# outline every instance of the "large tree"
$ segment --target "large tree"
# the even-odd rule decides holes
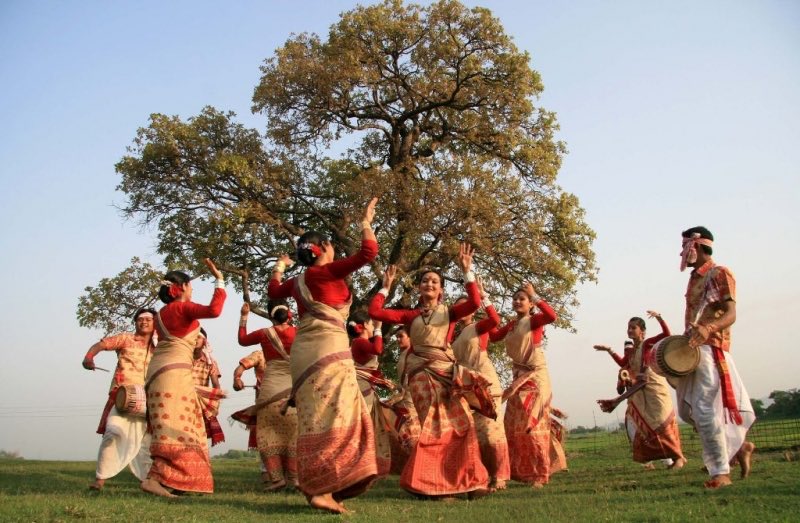
[[[536,105],[543,87],[527,53],[519,50],[487,8],[468,9],[456,1],[444,0],[425,7],[391,0],[343,13],[325,39],[313,34],[294,35],[265,62],[253,98],[253,110],[266,116],[265,134],[235,123],[235,115],[210,108],[187,120],[155,114],[137,136],[128,153],[115,167],[122,178],[119,188],[127,197],[123,215],[158,228],[159,249],[167,265],[199,268],[199,257],[212,256],[222,268],[246,277],[244,290],[263,291],[275,256],[293,249],[292,240],[305,229],[321,230],[331,236],[341,255],[358,249],[357,221],[370,196],[381,196],[375,226],[381,248],[378,262],[351,280],[358,307],[377,290],[380,268],[391,262],[401,267],[401,300],[409,301],[412,276],[426,265],[443,266],[451,283],[457,279],[452,265],[459,241],[469,241],[477,247],[476,265],[493,295],[505,295],[527,278],[559,309],[561,326],[570,327],[577,283],[596,279],[596,269],[591,244],[595,234],[587,225],[577,198],[555,184],[565,146],[553,136],[558,129],[554,114]],[[243,280],[233,280],[241,290]]]

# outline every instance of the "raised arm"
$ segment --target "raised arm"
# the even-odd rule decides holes
[[[352,256],[337,260],[325,265],[325,269],[333,278],[343,278],[367,264],[371,262],[377,257],[378,251],[378,246],[376,238],[371,226],[375,213],[375,207],[379,198],[376,197],[371,199],[366,208],[361,222],[362,236],[362,241],[360,250]]]
[[[248,334],[246,331],[247,327],[247,322],[250,310],[250,306],[249,303],[244,303],[240,312],[240,319],[238,333],[238,342],[240,346],[251,346],[260,343],[266,338],[262,328]]]
[[[454,305],[449,308],[449,315],[450,321],[455,321],[478,310],[481,304],[481,294],[472,269],[473,250],[470,244],[466,243],[460,244],[459,259],[459,264],[464,274],[465,286],[468,296],[467,300]]]
[[[294,287],[294,277],[282,283],[284,273],[287,268],[292,266],[294,262],[291,259],[287,254],[283,254],[279,258],[274,267],[270,281],[268,283],[267,294],[270,299],[274,299],[287,298],[291,297]]]
[[[489,331],[489,337],[490,341],[495,342],[501,341],[505,338],[509,331],[513,329],[515,325],[515,321],[509,321],[503,326],[494,328]]]
[[[487,314],[486,318],[477,323],[476,328],[476,333],[480,336],[499,326],[501,319],[493,306],[480,278],[477,279],[478,288],[480,292],[481,302]]]
[[[117,350],[124,347],[125,342],[124,335],[117,335],[104,338],[91,346],[85,355],[81,365],[88,370],[95,370],[94,357],[102,351],[111,350]]]
[[[370,317],[374,320],[390,323],[407,325],[419,314],[419,310],[397,309],[384,309],[385,301],[397,273],[397,268],[394,264],[387,267],[384,273],[382,289],[371,299],[368,311]]]

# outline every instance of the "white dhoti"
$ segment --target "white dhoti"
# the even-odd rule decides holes
[[[115,476],[128,465],[133,473],[140,481],[145,479],[152,463],[150,455],[150,435],[146,429],[147,422],[145,418],[121,415],[114,406],[109,413],[106,424],[106,429],[103,435],[98,455],[96,477],[100,479],[107,479]]]
[[[699,435],[703,449],[703,461],[711,476],[730,473],[730,461],[736,454],[744,442],[748,431],[755,420],[755,415],[747,392],[736,368],[733,357],[729,352],[725,353],[732,388],[738,410],[744,422],[739,426],[726,417],[722,402],[722,395],[720,378],[711,347],[706,345],[700,347],[700,363],[693,373],[677,381],[678,412],[681,418],[694,426]]]

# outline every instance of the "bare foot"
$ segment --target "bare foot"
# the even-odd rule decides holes
[[[162,485],[157,481],[151,478],[147,478],[141,482],[140,486],[142,490],[148,493],[163,497],[172,498],[178,497],[171,493]]]
[[[656,465],[651,462],[650,462],[643,464],[642,469],[648,471],[656,470],[655,469],[656,467],[654,466]]]
[[[711,480],[704,482],[704,487],[708,489],[717,489],[722,487],[729,486],[732,484],[731,480],[728,474],[721,474],[712,477]]]
[[[741,478],[746,478],[749,476],[751,471],[752,455],[755,449],[755,445],[751,442],[745,441],[737,454],[741,467]]]
[[[495,482],[495,486],[496,490],[504,490],[507,488],[507,484],[505,480],[499,479]]]
[[[540,489],[544,488],[544,484],[539,482],[535,482],[530,486],[534,489]]]
[[[491,490],[487,488],[479,488],[467,493],[468,500],[475,500],[486,496],[490,494]]]
[[[341,514],[346,512],[345,508],[334,500],[330,492],[325,494],[312,496],[306,496],[311,507],[321,510],[327,511],[332,513]]]
[[[678,458],[673,461],[673,464],[668,467],[669,469],[674,470],[678,470],[682,469],[685,465],[687,461],[685,458]]]
[[[103,487],[106,479],[96,478],[94,482],[88,486],[90,489],[100,491]]]

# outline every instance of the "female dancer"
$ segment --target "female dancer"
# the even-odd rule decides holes
[[[274,491],[289,485],[293,487],[297,485],[297,462],[296,458],[297,426],[297,413],[295,408],[287,409],[284,416],[281,410],[291,391],[290,352],[296,336],[296,328],[288,323],[291,317],[287,306],[282,301],[270,301],[267,306],[273,326],[247,333],[247,321],[250,311],[250,306],[247,302],[242,305],[238,332],[238,341],[241,346],[250,346],[260,343],[263,351],[266,367],[256,403],[257,415],[257,426],[256,431],[257,445],[261,458],[267,469],[262,475],[265,491]]]
[[[372,420],[375,437],[376,459],[379,479],[386,476],[390,473],[392,453],[388,421],[385,415],[383,406],[376,392],[376,388],[394,390],[394,384],[384,378],[379,368],[378,358],[383,352],[383,341],[380,322],[373,323],[366,311],[359,311],[351,315],[347,325],[347,332],[352,339],[350,348],[355,365],[359,386],[367,404]]]
[[[418,441],[421,427],[411,394],[407,386],[408,382],[406,370],[408,357],[412,354],[411,340],[406,326],[401,325],[396,330],[394,335],[399,352],[397,364],[397,374],[400,385],[395,396],[389,400],[393,405],[393,409],[397,416],[395,423],[395,430],[397,437],[397,447],[393,448],[391,474],[401,474],[410,455]]]
[[[383,279],[383,288],[373,299],[369,308],[370,317],[377,320],[408,325],[413,349],[406,359],[406,378],[422,427],[418,442],[404,468],[401,477],[401,486],[411,493],[428,496],[450,496],[461,493],[469,493],[471,497],[479,497],[488,493],[488,474],[481,461],[473,417],[466,399],[456,390],[473,385],[471,392],[485,393],[482,399],[488,412],[494,410],[486,380],[458,365],[448,342],[459,319],[477,310],[480,304],[479,292],[471,268],[473,251],[469,245],[461,245],[459,261],[467,282],[468,301],[449,307],[441,303],[443,278],[439,272],[431,269],[421,272],[418,284],[420,299],[418,308],[401,310],[383,308],[397,272],[396,266],[388,266]]]
[[[459,363],[479,373],[488,380],[498,418],[493,419],[480,415],[474,417],[482,461],[488,471],[490,479],[489,489],[506,489],[506,482],[510,477],[510,468],[508,446],[504,429],[501,409],[502,391],[499,378],[487,352],[490,331],[499,325],[500,318],[484,291],[480,279],[478,283],[487,317],[476,324],[473,312],[461,319],[462,329],[452,346],[454,354]],[[467,302],[467,297],[461,297],[455,303]]]
[[[646,311],[650,318],[657,318],[663,333],[645,340],[646,330],[645,320],[636,316],[628,321],[627,334],[634,344],[633,351],[620,359],[609,346],[601,345],[594,345],[595,350],[608,352],[621,367],[621,374],[626,370],[629,379],[627,384],[633,387],[640,383],[640,388],[628,397],[625,424],[632,447],[634,461],[645,464],[646,468],[653,468],[652,460],[665,460],[670,468],[681,469],[686,462],[681,449],[680,434],[668,384],[665,378],[652,371],[646,363],[653,348],[658,341],[670,335],[669,327],[658,312]],[[609,412],[619,403],[615,400],[600,400],[602,410]]]
[[[253,368],[255,376],[255,385],[253,386],[255,395],[254,400],[258,399],[260,389],[266,368],[263,350],[259,348],[241,359],[233,374],[233,389],[236,391],[242,391],[245,387],[242,377],[245,371]],[[243,424],[248,431],[248,450],[258,450],[257,435],[257,406],[254,404],[246,408],[234,412],[230,418]],[[261,469],[261,478],[265,485],[270,484],[271,482],[267,473],[266,463],[262,460]]]
[[[223,275],[209,258],[205,263],[216,280],[216,288],[208,306],[193,303],[191,277],[180,271],[171,271],[166,274],[159,292],[160,299],[166,304],[157,314],[156,321],[159,341],[148,369],[145,385],[148,405],[148,420],[152,430],[151,454],[153,461],[148,477],[140,485],[144,491],[164,497],[174,497],[166,488],[184,491],[213,493],[213,481],[203,420],[201,400],[192,379],[192,357],[200,326],[198,319],[219,317],[226,297]]]
[[[542,346],[542,341],[544,326],[556,320],[556,315],[552,308],[536,294],[532,284],[526,282],[513,296],[512,306],[517,315],[516,319],[490,333],[490,339],[494,342],[505,339],[506,350],[513,363],[513,383],[503,394],[503,399],[508,401],[505,414],[504,425],[508,442],[512,479],[528,483],[535,488],[542,488],[549,480],[550,475],[565,466],[563,450],[557,438],[551,437],[551,406],[552,392],[549,374]],[[531,313],[535,304],[543,312],[535,314]]]
[[[221,375],[218,364],[212,353],[212,349],[205,330],[201,328],[197,338],[193,356],[193,364],[192,373],[196,389],[201,392],[201,401],[203,405],[203,416],[206,433],[213,446],[225,441],[224,433],[217,418],[219,412],[220,400],[224,396],[219,379]],[[204,402],[205,398],[214,398]]]
[[[358,387],[345,326],[352,298],[345,277],[374,260],[378,252],[378,245],[371,227],[377,198],[368,203],[362,223],[362,242],[360,251],[352,256],[334,261],[334,247],[322,234],[313,231],[303,234],[299,239],[297,249],[298,263],[308,267],[305,272],[282,283],[283,271],[291,261],[287,255],[281,256],[274,270],[268,289],[270,299],[293,297],[297,302],[300,319],[290,364],[293,384],[290,400],[297,406],[298,422],[297,456],[299,485],[312,507],[337,513],[348,512],[340,501],[361,494],[371,485],[377,473],[372,423],[363,397]]]

